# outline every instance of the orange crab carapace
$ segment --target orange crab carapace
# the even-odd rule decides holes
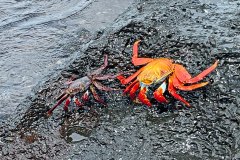
[[[136,96],[136,93],[140,87],[140,90],[138,95],[138,99],[144,104],[151,107],[151,103],[146,94],[147,94],[149,86],[156,84],[159,84],[159,87],[154,91],[153,95],[155,99],[159,102],[164,103],[168,102],[163,93],[168,89],[168,91],[174,98],[183,102],[186,106],[190,107],[190,104],[183,97],[178,94],[176,89],[185,91],[189,91],[205,86],[210,82],[203,82],[197,83],[214,70],[217,66],[218,60],[211,66],[193,78],[188,72],[182,65],[174,63],[171,59],[165,58],[158,58],[154,59],[150,58],[138,58],[138,45],[140,41],[136,41],[133,46],[133,50],[132,63],[136,66],[141,65],[145,65],[136,72],[127,78],[121,75],[117,77],[123,85],[130,83],[132,81],[133,81],[124,91],[124,93],[129,93],[131,99],[134,100]]]

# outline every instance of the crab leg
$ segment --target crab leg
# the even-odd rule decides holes
[[[58,104],[56,104],[47,112],[48,116],[50,116],[55,108],[57,108],[57,106],[58,106],[65,100],[69,97],[69,94],[64,94],[66,95],[61,95],[61,99],[56,103]]]
[[[68,81],[67,81],[63,84],[68,85],[69,85],[73,83],[75,79],[76,80],[78,77],[78,76],[74,74],[72,75],[71,76]]]
[[[163,103],[167,103],[168,102],[164,96],[163,95],[163,94],[166,90],[166,82],[164,81],[160,86],[153,94],[154,94],[154,98],[159,102]]]
[[[134,100],[136,95],[135,94],[135,93],[138,89],[140,85],[140,83],[138,82],[134,84],[134,85],[131,89],[129,93],[130,94],[130,98],[133,100]]]
[[[117,79],[121,81],[120,82],[124,85],[125,84],[127,84],[135,78],[141,73],[144,68],[143,66],[141,69],[140,69],[136,72],[127,78],[125,78],[125,77],[121,75],[117,76]]]
[[[66,92],[64,92],[59,96],[58,96],[56,100],[59,101],[62,97],[66,95]]]
[[[191,79],[185,81],[185,83],[193,83],[197,82],[201,80],[210,73],[217,67],[218,61],[218,59],[213,65],[206,69],[198,75],[194,77]]]
[[[105,106],[107,105],[99,96],[93,86],[91,84],[90,89],[93,95],[94,99]]]
[[[138,82],[137,78],[136,80],[126,87],[126,88],[123,93],[125,94],[131,90],[134,85]]]
[[[208,84],[210,82],[202,82],[197,84],[187,85],[189,86],[184,86],[184,84],[179,81],[176,76],[175,73],[172,75],[173,84],[175,88],[186,91],[190,91],[204,86]]]
[[[213,65],[206,69],[202,72],[196,76],[192,78],[191,76],[188,72],[183,66],[179,65],[175,65],[175,72],[177,77],[181,82],[186,83],[195,83],[201,80],[210,73],[217,67],[218,61],[218,59]]]
[[[175,98],[181,101],[186,105],[189,107],[190,107],[190,104],[182,97],[178,94],[177,94],[176,90],[173,85],[173,76],[170,76],[169,78],[168,89],[169,93]]]
[[[120,74],[115,75],[109,74],[107,75],[98,75],[94,76],[94,79],[100,80],[104,80],[113,79],[120,75]]]
[[[151,107],[151,104],[149,100],[146,95],[147,91],[147,86],[146,86],[143,84],[141,84],[141,87],[138,97],[141,102],[149,107]]]
[[[98,75],[99,74],[107,67],[108,63],[108,56],[106,55],[104,55],[104,64],[99,68],[92,72],[91,75],[96,75],[94,74]]]
[[[96,81],[91,82],[93,83],[96,88],[100,90],[109,91],[117,90],[119,89],[112,88],[105,86],[100,83]]]
[[[138,58],[138,45],[140,41],[141,40],[139,40],[135,42],[133,46],[133,50],[132,63],[135,65],[133,66],[143,65],[148,63],[154,60],[150,58]]]
[[[192,77],[186,69],[186,68],[181,65],[177,64],[175,64],[174,67],[176,76],[180,82],[184,83],[185,81],[192,78]]]

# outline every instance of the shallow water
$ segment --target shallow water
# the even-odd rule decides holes
[[[3,118],[11,114],[26,96],[31,93],[32,88],[49,76],[65,65],[69,63],[79,49],[79,39],[85,44],[85,39],[89,38],[91,34],[97,30],[101,30],[114,20],[132,1],[123,1],[126,3],[122,3],[112,0],[108,2],[88,0],[70,0],[42,1],[35,0],[31,1],[27,0],[10,1],[4,0],[0,2],[0,88],[0,97],[1,101],[0,106],[0,117]]]

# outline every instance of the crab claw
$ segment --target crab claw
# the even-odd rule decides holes
[[[65,103],[64,108],[63,108],[65,112],[68,112],[68,106],[69,106],[71,102],[71,98],[70,97],[66,99]]]
[[[80,108],[82,108],[83,104],[84,105],[81,101],[80,102],[78,98],[74,97],[74,103]]]
[[[89,94],[88,90],[83,94],[82,99],[82,100],[86,102],[87,101],[89,100]]]
[[[159,102],[164,103],[168,103],[168,102],[164,96],[163,95],[164,91],[165,93],[166,87],[166,82],[164,81],[160,86],[154,93],[154,98]]]
[[[149,100],[146,95],[147,91],[147,87],[146,86],[142,86],[139,93],[138,97],[141,102],[149,107],[151,107],[151,104]]]

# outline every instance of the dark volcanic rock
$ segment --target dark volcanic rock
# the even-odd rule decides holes
[[[86,46],[86,50],[73,61],[59,76],[53,77],[47,82],[36,89],[36,95],[31,96],[24,104],[18,107],[20,111],[11,123],[6,121],[1,128],[0,155],[5,159],[19,158],[47,159],[159,159],[240,159],[240,129],[239,124],[240,120],[239,95],[240,82],[239,75],[240,66],[239,25],[239,4],[235,1],[219,1],[206,3],[206,1],[184,0],[173,1],[169,0],[149,0],[137,2],[118,18],[112,26],[102,33],[96,34],[96,39]],[[72,73],[84,76],[88,70],[97,69],[102,62],[104,53],[109,55],[109,64],[106,74],[139,69],[131,64],[132,48],[133,42],[141,38],[140,51],[140,57],[166,57],[174,59],[176,63],[182,64],[194,75],[200,72],[212,64],[216,59],[220,60],[217,70],[209,75],[207,79],[214,82],[210,85],[192,92],[181,92],[180,94],[192,104],[193,108],[187,109],[179,102],[168,96],[170,103],[166,105],[157,103],[153,101],[154,105],[153,109],[148,109],[141,105],[130,102],[128,97],[122,96],[120,90],[110,94],[101,92],[101,96],[105,98],[108,104],[108,108],[99,108],[95,105],[92,111],[73,115],[64,119],[63,124],[59,125],[60,120],[53,120],[61,115],[61,107],[55,111],[52,117],[48,119],[44,118],[45,113],[53,104],[53,100],[60,92],[61,86]],[[104,83],[115,88],[122,87],[116,80]],[[75,143],[67,143],[64,139],[71,141]]]

